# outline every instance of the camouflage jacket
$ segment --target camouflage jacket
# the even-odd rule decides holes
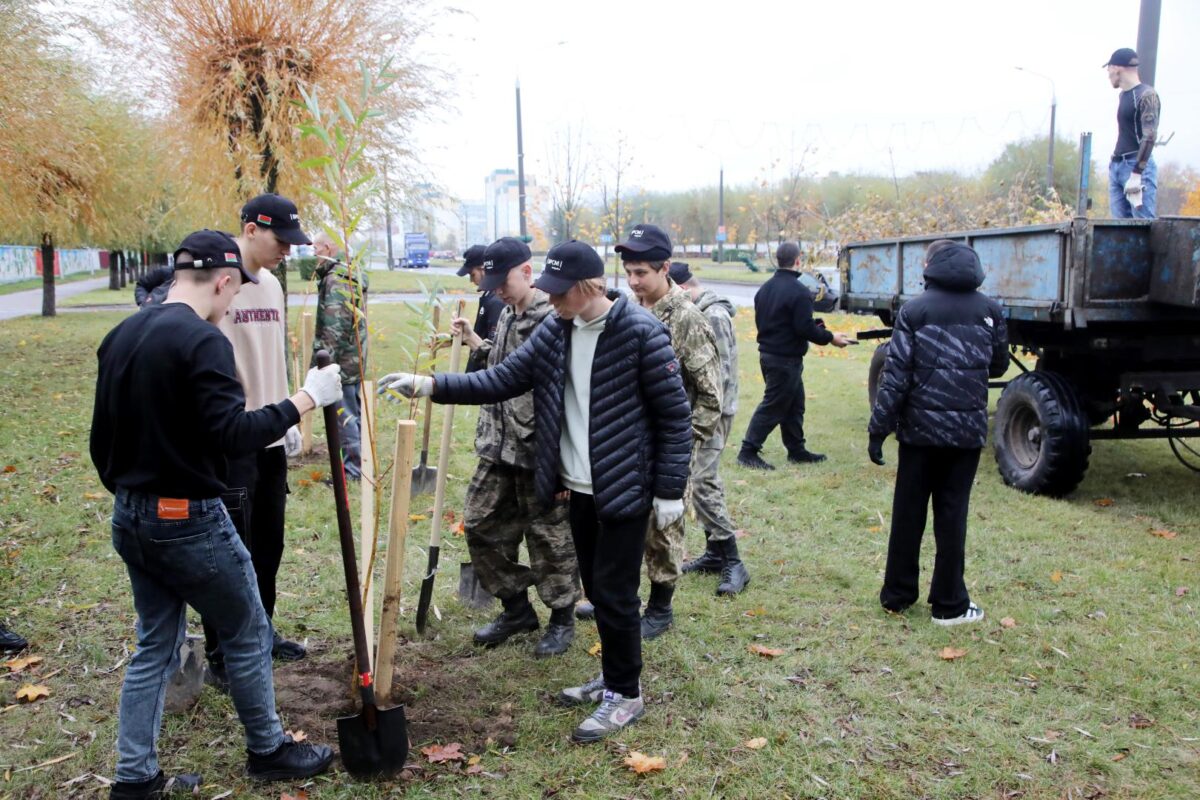
[[[738,359],[737,344],[732,322],[732,318],[736,313],[736,309],[729,300],[705,289],[695,301],[696,307],[703,313],[713,331],[721,363],[722,385],[722,415],[732,416],[736,413],[739,387],[738,380]]]
[[[703,313],[694,305],[685,291],[672,283],[669,292],[648,310],[668,328],[672,346],[682,367],[684,387],[692,410],[693,440],[698,442],[707,440],[714,431],[722,412],[722,382],[721,361],[715,336]]]
[[[366,360],[368,331],[365,311],[367,287],[366,275],[360,273],[352,276],[348,267],[340,262],[323,259],[314,274],[318,282],[318,287],[313,348],[313,358],[318,350],[325,349],[340,366],[342,381],[348,384],[360,382],[363,374],[362,361]]]
[[[534,448],[534,399],[532,390],[507,401],[481,406],[477,427],[475,447],[479,458],[493,462],[533,470],[535,462]],[[534,290],[534,297],[529,306],[521,313],[516,313],[513,306],[505,305],[498,318],[493,339],[486,340],[474,353],[486,359],[487,368],[494,367],[527,341],[546,316],[553,311],[547,295],[539,290]]]

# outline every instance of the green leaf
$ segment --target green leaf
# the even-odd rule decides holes
[[[318,156],[307,159],[301,162],[296,166],[300,169],[315,169],[319,167],[323,167],[333,162],[331,156]]]

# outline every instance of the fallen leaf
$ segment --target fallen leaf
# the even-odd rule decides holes
[[[757,737],[746,741],[743,745],[749,749],[758,750],[766,746],[768,740],[764,737]]]
[[[430,763],[438,763],[448,761],[461,761],[466,758],[465,754],[461,751],[462,744],[455,742],[443,746],[435,744],[422,748],[421,751],[427,758]]]
[[[49,697],[51,693],[49,687],[41,685],[26,684],[16,691],[16,700],[31,703],[36,701],[36,700]]]
[[[1160,538],[1169,540],[1177,538],[1177,532],[1165,529],[1156,529],[1150,531],[1150,535]]]
[[[1126,758],[1128,754],[1127,752],[1120,752],[1111,757],[1110,761],[1116,762],[1120,761]]]
[[[628,766],[632,771],[638,774],[642,774],[654,771],[659,771],[665,769],[666,765],[665,758],[661,756],[649,756],[637,751],[631,751],[629,755],[624,760],[624,764]]]
[[[446,523],[454,523],[457,517],[455,511],[451,509],[452,510],[446,510],[443,514],[443,521]]]
[[[285,792],[281,795],[280,800],[308,800],[308,795],[304,790],[300,790],[296,796]]]
[[[427,520],[428,516],[421,514],[410,514],[409,518],[411,522],[419,522]]]
[[[465,536],[465,520],[460,520],[452,529],[452,535],[457,536]]]
[[[1095,505],[1102,507],[1109,507],[1113,505],[1114,501],[1110,498],[1104,497],[1106,498],[1099,498],[1094,501]]]
[[[1049,729],[1044,732],[1044,738],[1051,741],[1054,741],[1058,739],[1063,735],[1060,731]]]
[[[467,760],[467,764],[470,766],[474,766],[479,764],[481,760],[481,756],[477,755],[471,755]]]
[[[1136,729],[1143,729],[1151,727],[1154,725],[1154,721],[1145,715],[1136,712],[1130,715],[1129,722],[1130,727]]]
[[[1183,597],[1189,593],[1189,587],[1181,586],[1175,589],[1175,595],[1178,597]]]
[[[768,659],[783,655],[785,651],[781,649],[769,648],[765,646],[757,644],[750,644],[748,648],[749,652],[756,654]]]
[[[766,614],[765,607],[761,606],[756,608],[748,610],[745,612],[743,612],[743,616],[750,617],[761,616]]]
[[[871,526],[867,528],[868,532],[873,534],[882,532],[882,526]]]
[[[477,763],[469,766],[465,769],[465,774],[470,775],[474,775],[483,773],[483,766]]]
[[[305,731],[301,730],[293,731],[287,730],[289,731],[285,731],[285,735],[291,737],[293,741],[297,743],[305,741],[307,737]]]
[[[300,487],[303,488],[311,486],[312,482],[308,479],[300,478],[297,482]]]
[[[84,498],[88,500],[102,500],[109,496],[105,493],[87,492],[89,493],[84,493]]]
[[[602,650],[601,642],[597,641],[587,651],[589,655],[594,657],[600,655]]]
[[[321,480],[324,475],[323,471],[317,470],[310,470],[309,476],[312,481],[317,481]]]
[[[9,464],[4,467],[3,470],[4,473],[15,473],[17,468],[13,465]]]
[[[44,659],[39,656],[28,656],[23,658],[16,658],[3,662],[3,666],[8,667],[11,673],[19,672],[31,666],[41,663]]]
[[[939,657],[944,660],[951,661],[964,657],[967,653],[966,649],[947,646],[939,650]]]
[[[1017,624],[1014,618],[1009,617],[1001,618],[1000,625],[1005,628],[1015,628]]]
[[[1050,575],[1050,580],[1055,583],[1061,582],[1063,577],[1063,573],[1059,570],[1054,570]]]

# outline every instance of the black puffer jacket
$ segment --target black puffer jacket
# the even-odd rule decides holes
[[[963,448],[981,448],[987,436],[988,379],[1005,373],[1008,357],[1006,324],[999,303],[976,291],[984,276],[974,249],[958,244],[936,251],[925,271],[926,289],[922,295],[902,306],[895,324],[868,431],[873,435],[886,435],[895,430],[898,439],[906,444]]]
[[[646,512],[654,498],[682,499],[688,476],[691,447],[691,415],[677,360],[664,325],[623,297],[614,302],[597,344],[592,369],[589,443],[595,501],[600,519],[618,521]],[[535,438],[535,484],[539,500],[548,506],[561,488],[559,447],[563,423],[566,361],[573,325],[551,313],[523,345],[494,367],[466,374],[440,373],[435,376],[434,402],[461,404],[496,403],[533,390]]]

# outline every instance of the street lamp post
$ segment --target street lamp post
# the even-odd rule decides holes
[[[521,102],[520,83],[518,78],[515,90],[516,102],[517,148],[518,180],[518,193],[519,215],[520,235],[523,241],[527,234],[526,205],[526,197],[523,160],[523,148]]]
[[[1056,109],[1056,89],[1054,80],[1048,76],[1017,65],[1015,69],[1046,80],[1050,83],[1052,90],[1052,99],[1051,106],[1046,185],[1048,194],[1053,190],[1054,182],[1054,156]]]

